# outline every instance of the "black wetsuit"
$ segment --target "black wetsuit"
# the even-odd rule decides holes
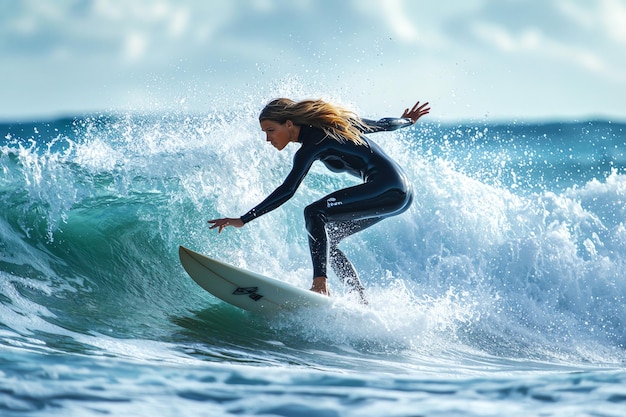
[[[313,162],[319,160],[333,172],[346,172],[359,177],[363,180],[362,184],[338,190],[307,206],[304,211],[314,272],[314,277],[327,276],[327,258],[329,254],[332,268],[345,284],[363,295],[363,288],[351,263],[337,246],[342,239],[375,224],[384,218],[401,213],[409,207],[412,200],[411,188],[403,171],[376,143],[364,137],[366,145],[359,145],[349,141],[341,142],[327,136],[322,129],[301,125],[298,140],[303,146],[294,154],[293,166],[285,181],[261,203],[240,218],[245,223],[280,206],[291,198],[308,172]],[[403,127],[413,125],[410,119],[385,118],[378,121],[362,119],[369,129],[365,133],[394,130]]]

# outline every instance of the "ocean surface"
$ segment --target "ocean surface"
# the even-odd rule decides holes
[[[287,175],[296,145],[279,152],[266,142],[256,120],[262,100],[236,114],[215,111],[204,114],[115,114],[0,125],[0,416],[6,416],[509,416],[626,416],[626,124],[614,121],[482,122],[439,124],[426,117],[413,128],[371,136],[406,169],[417,195],[411,209],[346,240],[342,246],[357,267],[371,303],[365,308],[354,301],[332,274],[329,281],[336,304],[332,309],[264,318],[230,307],[202,290],[186,275],[177,258],[179,244],[232,264],[308,288],[312,274],[302,213],[303,206],[331,191],[355,183],[350,177],[333,174],[316,164],[291,201],[240,229],[228,228],[220,235],[208,229],[207,219],[240,216],[267,196]]]

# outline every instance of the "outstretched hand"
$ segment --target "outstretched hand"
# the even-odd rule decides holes
[[[401,117],[403,118],[407,118],[411,119],[413,123],[416,123],[418,119],[425,115],[429,113],[430,111],[429,103],[427,102],[421,105],[419,101],[410,109],[408,107],[404,112]]]
[[[209,220],[208,223],[211,224],[210,229],[218,228],[218,233],[221,233],[224,228],[228,226],[231,226],[239,228],[244,226],[243,221],[239,218],[223,218],[219,219]]]

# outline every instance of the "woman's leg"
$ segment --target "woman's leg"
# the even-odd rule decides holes
[[[334,272],[341,280],[342,284],[347,285],[350,291],[358,293],[362,303],[367,304],[363,286],[353,265],[338,246],[343,239],[367,228],[379,222],[382,218],[379,217],[366,219],[333,223],[327,226],[327,231],[329,242],[329,256],[330,264]]]
[[[365,183],[360,185],[337,191],[307,206],[304,211],[314,272],[314,277],[327,277],[328,246],[328,237],[326,227],[326,223],[338,223],[344,225],[331,233],[331,260],[333,268],[342,279],[349,284],[354,283],[353,289],[362,292],[362,286],[352,265],[337,247],[338,243],[344,238],[364,229],[391,215],[398,214],[408,208],[412,195],[398,188],[382,188],[374,183]]]

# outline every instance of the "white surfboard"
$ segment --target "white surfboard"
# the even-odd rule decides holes
[[[331,298],[308,290],[296,287],[287,283],[236,267],[213,259],[184,247],[180,245],[179,250],[180,260],[185,270],[197,284],[210,293],[228,303],[249,311],[270,314],[286,310],[295,310],[307,307],[323,307],[328,306],[332,303]]]

